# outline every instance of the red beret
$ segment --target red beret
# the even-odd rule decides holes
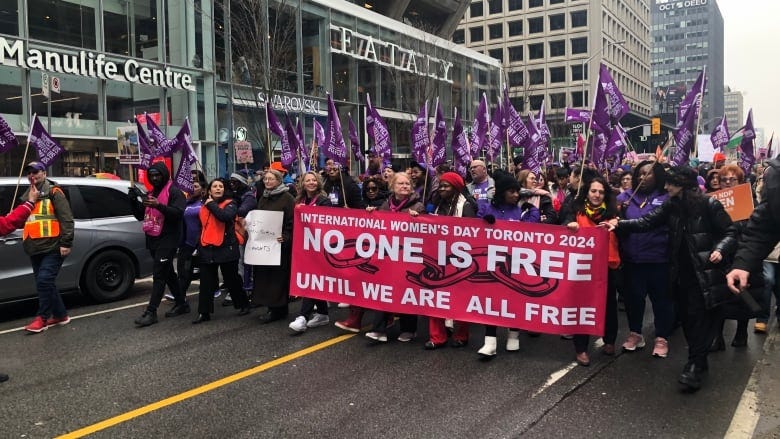
[[[446,172],[439,177],[439,180],[448,183],[455,188],[457,192],[462,192],[465,187],[465,183],[462,177],[458,174],[454,172]]]

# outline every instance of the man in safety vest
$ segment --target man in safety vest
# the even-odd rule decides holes
[[[38,191],[38,198],[23,228],[23,248],[30,257],[34,273],[39,302],[36,318],[24,328],[30,332],[39,333],[53,326],[69,324],[70,320],[55,282],[65,257],[70,254],[74,236],[74,224],[72,212],[69,203],[62,190],[47,179],[46,167],[42,163],[35,161],[29,163],[24,169],[32,185],[22,197],[29,197],[29,191]]]

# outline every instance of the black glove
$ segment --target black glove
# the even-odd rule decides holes
[[[493,215],[489,214],[484,216],[483,215],[483,220],[487,222],[489,224],[495,224],[496,220],[495,216]]]

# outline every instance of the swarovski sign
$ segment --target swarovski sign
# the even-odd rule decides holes
[[[196,90],[192,76],[186,73],[174,71],[167,67],[163,69],[142,65],[136,59],[128,59],[121,63],[108,60],[104,54],[81,50],[76,54],[65,54],[53,51],[30,48],[24,51],[24,40],[9,40],[0,36],[0,64],[15,66],[31,69],[77,75],[88,77],[123,81],[145,85],[194,91]]]
[[[301,113],[317,115],[321,113],[319,100],[299,96],[274,94],[271,98],[270,102],[274,109],[292,113]],[[259,92],[257,95],[257,106],[264,106],[267,100],[265,92]]]
[[[389,42],[385,42],[349,29],[331,24],[331,52],[335,54],[344,54],[362,60],[423,76],[429,77],[449,83],[453,83],[451,67],[454,63],[414,51]]]

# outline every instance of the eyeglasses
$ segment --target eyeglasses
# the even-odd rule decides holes
[[[722,182],[729,183],[733,183],[738,181],[738,178],[734,177],[729,177],[727,178],[721,178],[720,181]]]
[[[374,192],[378,191],[378,187],[374,186],[370,186],[368,187],[367,188],[367,192]]]

